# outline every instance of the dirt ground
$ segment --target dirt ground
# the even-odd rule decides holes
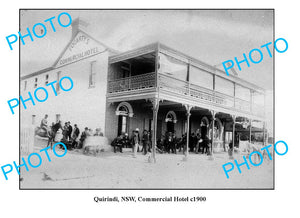
[[[40,167],[36,168],[29,167],[29,171],[21,170],[21,180],[20,185],[21,189],[176,189],[245,189],[249,188],[254,189],[273,189],[273,162],[268,159],[264,159],[263,163],[259,166],[254,167],[250,163],[250,171],[245,165],[241,166],[242,174],[239,173],[236,166],[234,170],[229,173],[229,178],[228,180],[223,170],[222,165],[233,160],[229,158],[227,153],[215,153],[212,161],[206,154],[198,154],[190,153],[187,162],[183,160],[183,154],[156,154],[156,163],[148,163],[148,156],[138,153],[137,158],[133,158],[129,148],[122,153],[105,152],[97,155],[84,155],[81,150],[68,151],[66,155],[62,157],[55,156],[52,150],[49,149],[50,163],[44,153],[41,154],[43,161]],[[238,163],[242,163],[242,156],[234,153],[234,158],[237,159]],[[39,153],[40,147],[36,147],[35,152]],[[57,153],[61,154],[64,152],[58,149]],[[32,157],[32,164],[36,160]],[[26,156],[23,157],[27,160]]]

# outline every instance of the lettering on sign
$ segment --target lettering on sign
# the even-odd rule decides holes
[[[80,36],[75,38],[71,44],[69,48],[69,51],[73,51],[72,50],[76,44],[80,42],[84,42],[85,44],[89,44],[89,38],[84,35],[80,35]]]
[[[78,32],[78,33],[66,49],[57,62],[56,67],[60,67],[80,60],[86,58],[90,57],[94,55],[99,54],[105,51],[107,49],[101,45],[96,41],[83,32]]]
[[[76,54],[73,55],[67,58],[62,59],[59,61],[59,65],[63,65],[68,64],[73,62],[96,54],[100,52],[99,51],[97,47],[90,49],[86,51]]]

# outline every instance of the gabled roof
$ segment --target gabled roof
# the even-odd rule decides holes
[[[84,31],[82,30],[77,30],[79,31],[75,34],[64,48],[58,57],[52,65],[53,66],[48,67],[38,71],[32,73],[27,75],[22,76],[20,79],[23,80],[46,72],[58,68],[56,67],[59,61],[63,56],[73,41],[79,33],[81,33],[85,34],[85,35],[93,40],[100,45],[106,48],[106,50],[112,54],[116,54],[120,52],[116,50],[111,48],[105,44],[99,41]]]
[[[120,53],[120,52],[111,48],[105,44],[99,41],[90,35],[85,32],[86,31],[80,30],[79,30],[69,42],[65,47],[61,53],[52,66],[54,69],[55,67],[60,59],[61,59],[64,54],[67,50],[68,48],[76,37],[80,32],[84,34],[95,41],[96,42],[102,46],[106,48],[107,48],[108,51],[114,54],[116,54]]]
[[[43,69],[30,74],[22,76],[20,79],[21,80],[27,79],[31,77],[36,76],[43,73],[47,72],[54,69],[52,66],[51,67],[45,68]]]

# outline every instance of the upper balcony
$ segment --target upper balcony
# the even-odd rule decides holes
[[[192,105],[210,109],[211,108],[221,112],[244,115],[259,119],[264,119],[264,93],[262,89],[258,89],[255,85],[249,83],[238,78],[220,74],[220,72],[212,71],[205,66],[200,66],[197,63],[179,55],[174,55],[170,50],[162,49],[160,44],[158,47],[154,46],[137,50],[135,53],[131,51],[124,54],[111,57],[109,61],[109,71],[107,97],[109,101],[118,101],[149,98],[158,94],[160,98],[181,103],[187,103]]]

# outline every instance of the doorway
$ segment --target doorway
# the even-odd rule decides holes
[[[128,117],[123,115],[119,115],[118,118],[118,136],[122,134],[123,133],[128,133]]]
[[[167,124],[167,132],[171,132],[174,133],[174,123],[172,121],[168,121]]]
[[[174,111],[169,111],[166,116],[165,120],[166,124],[166,130],[167,132],[171,132],[174,133],[175,131],[175,124],[177,121],[177,117]]]

